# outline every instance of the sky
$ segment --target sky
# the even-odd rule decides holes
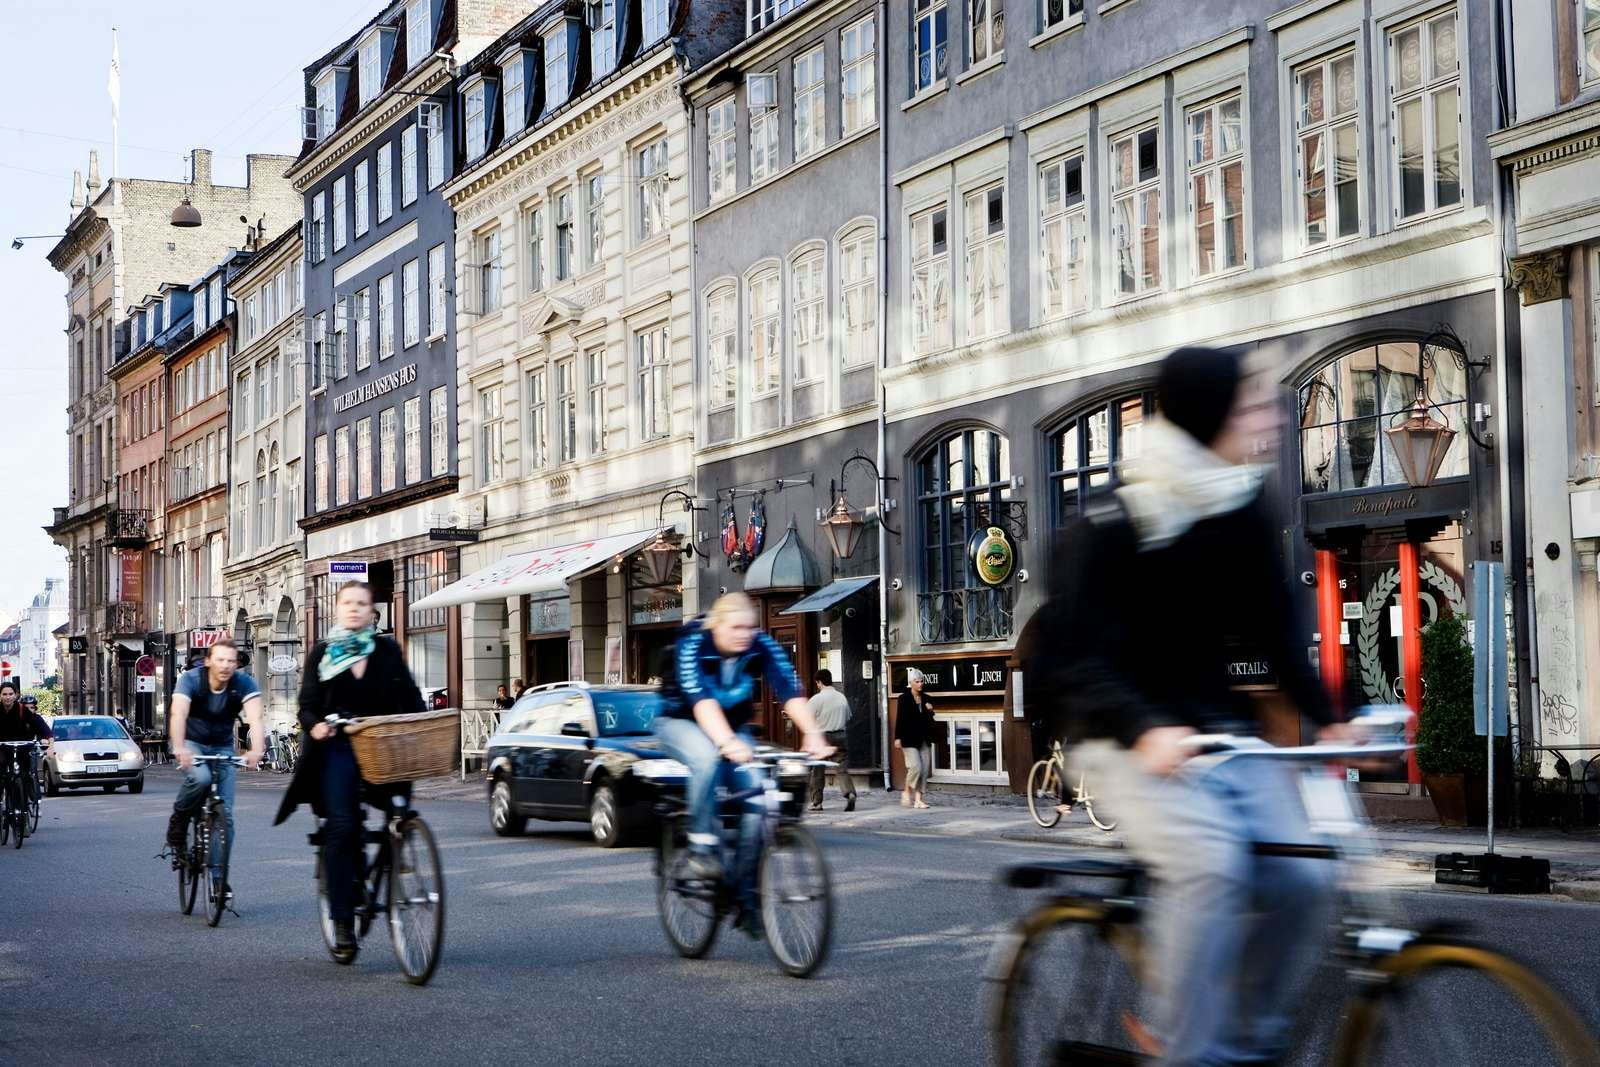
[[[303,68],[376,14],[382,0],[275,0],[271,3],[222,2],[31,0],[0,0],[0,98],[10,105],[0,111],[0,306],[6,313],[6,341],[0,344],[0,598],[0,615],[15,616],[43,587],[45,577],[66,575],[66,556],[41,529],[52,520],[52,507],[67,505],[65,281],[45,259],[55,239],[28,241],[19,252],[10,247],[15,236],[60,235],[69,220],[73,169],[87,171],[89,151],[98,148],[102,179],[111,177],[111,105],[107,87],[113,25],[117,30],[121,71],[120,176],[184,181],[189,177],[188,152],[197,146],[214,150],[214,180],[242,186],[246,153],[297,152]]]

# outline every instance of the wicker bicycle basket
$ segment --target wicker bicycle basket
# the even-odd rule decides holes
[[[453,773],[459,753],[459,710],[447,709],[420,713],[358,718],[345,727],[362,777],[367,783],[384,784],[444,776]]]

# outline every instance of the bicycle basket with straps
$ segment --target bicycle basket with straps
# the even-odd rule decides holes
[[[410,714],[358,718],[345,727],[363,780],[373,784],[385,784],[445,776],[454,772],[459,749],[459,710],[448,709]]]

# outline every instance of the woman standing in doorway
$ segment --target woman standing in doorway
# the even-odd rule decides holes
[[[931,769],[931,749],[935,727],[931,703],[924,693],[925,676],[914,668],[907,671],[907,689],[900,694],[897,707],[894,747],[902,751],[906,769],[905,785],[901,800],[901,805],[925,810],[931,807],[925,801],[924,788]]]

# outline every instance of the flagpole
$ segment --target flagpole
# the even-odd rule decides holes
[[[120,167],[120,67],[116,27],[112,27],[113,46],[110,70],[108,78],[108,92],[111,97],[113,118],[112,161],[111,174],[113,178],[121,176]]]

